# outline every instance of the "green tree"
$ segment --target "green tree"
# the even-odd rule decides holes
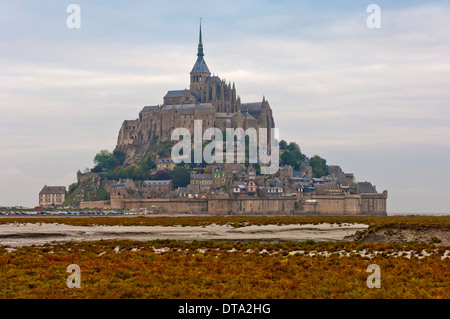
[[[114,168],[116,163],[116,159],[114,155],[107,150],[102,150],[94,156],[94,164],[100,168],[104,171],[108,171]]]
[[[173,185],[175,188],[180,187],[186,187],[190,182],[190,174],[188,170],[187,170],[183,167],[175,167],[172,176]]]
[[[137,180],[143,180],[147,177],[142,167],[140,166],[138,166],[134,168],[133,172],[132,179]]]
[[[123,170],[123,178],[132,179],[134,177],[134,173],[135,167],[130,165],[130,166],[125,167]]]
[[[300,168],[301,164],[306,158],[306,157],[301,151],[299,145],[294,142],[292,142],[287,145],[287,150],[285,150],[281,156],[281,160],[288,165],[290,165],[295,169],[293,170],[297,170]]]
[[[119,166],[115,168],[114,173],[114,179],[119,179],[124,178],[124,171],[123,173],[124,168],[121,166]]]
[[[317,155],[314,155],[313,157],[309,159],[309,164],[311,165],[313,173],[313,177],[318,178],[319,178],[328,174],[328,167],[326,163],[326,160]]]
[[[157,171],[155,175],[156,175],[155,178],[157,180],[168,180],[170,179],[170,175],[169,171],[165,170],[160,170],[158,171]]]
[[[287,142],[285,140],[281,140],[279,143],[279,145],[280,149],[284,150],[287,149]]]
[[[287,151],[286,151],[281,155],[281,159],[285,164],[290,165],[293,167],[296,165],[297,161],[297,160],[293,152]]]
[[[126,154],[124,152],[118,151],[113,151],[113,155],[114,155],[116,161],[115,166],[115,167],[122,166],[126,158]]]
[[[67,197],[71,195],[77,188],[79,185],[79,183],[74,183],[70,185],[69,185]]]

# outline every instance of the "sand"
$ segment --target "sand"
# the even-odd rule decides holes
[[[315,225],[311,224],[295,225],[277,225],[249,226],[236,228],[229,225],[184,226],[76,226],[61,224],[42,224],[23,223],[0,225],[0,245],[9,246],[23,246],[48,243],[61,243],[69,241],[81,241],[121,239],[144,241],[159,239],[166,239],[188,241],[216,240],[221,241],[259,241],[266,242],[299,241],[313,240],[317,242],[334,241],[347,241],[346,237],[353,235],[358,231],[365,230],[369,226],[362,224],[341,224],[341,225],[325,223]]]

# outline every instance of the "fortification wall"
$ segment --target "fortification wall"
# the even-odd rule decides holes
[[[363,195],[325,196],[314,195],[308,201],[301,197],[249,197],[227,198],[191,199],[125,199],[119,196],[112,196],[110,206],[120,208],[128,209],[158,206],[163,210],[173,213],[207,213],[216,215],[263,214],[284,214],[288,215],[297,214],[340,215],[359,215],[363,214],[378,215],[386,215],[386,204],[387,194],[372,194],[368,196]]]
[[[311,200],[315,200],[317,204],[316,211],[317,214],[332,215],[341,214],[352,215],[361,214],[360,205],[360,195],[331,196],[325,195],[313,195]]]
[[[208,203],[206,199],[125,199],[123,202],[124,209],[129,209],[156,206],[161,207],[161,209],[172,213],[208,213]]]
[[[97,208],[111,208],[111,204],[110,201],[83,201],[81,202],[80,203],[80,208],[88,208],[92,209]]]

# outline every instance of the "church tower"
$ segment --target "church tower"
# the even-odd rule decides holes
[[[204,92],[200,92],[206,81],[207,77],[211,75],[209,70],[203,57],[204,56],[203,49],[202,39],[201,22],[201,17],[200,19],[200,29],[199,36],[198,51],[197,55],[198,57],[196,62],[190,74],[190,90],[194,92],[198,91],[201,95]]]

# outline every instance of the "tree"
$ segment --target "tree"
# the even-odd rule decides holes
[[[173,185],[175,188],[182,187],[186,187],[190,182],[190,174],[188,170],[187,170],[183,167],[175,167],[172,177]]]
[[[128,166],[123,169],[123,178],[132,179],[134,177],[134,173],[135,167],[133,166]]]
[[[124,168],[122,166],[118,166],[114,171],[114,177],[115,179],[119,179],[124,178],[124,171],[123,173]]]
[[[294,142],[290,142],[288,146],[287,147],[289,151],[294,152],[292,151],[297,151],[301,153],[299,145]]]
[[[71,195],[77,188],[79,185],[79,183],[74,183],[70,185],[69,185],[67,197]]]
[[[122,166],[126,158],[126,154],[124,152],[118,151],[114,151],[113,153],[113,157],[114,155],[116,161],[115,163],[115,167]]]
[[[114,155],[107,150],[101,150],[94,158],[94,164],[103,170],[106,171],[110,170],[114,168],[116,163],[116,159]]]
[[[285,150],[281,156],[281,159],[285,164],[290,165],[294,168],[292,169],[298,170],[300,167],[302,163],[306,158],[306,157],[301,151],[299,145],[294,142],[292,142],[287,145],[287,150]]]
[[[328,167],[326,163],[326,160],[317,155],[314,155],[313,157],[309,159],[309,164],[311,165],[313,173],[313,177],[318,178],[319,178],[328,174]]]
[[[297,160],[293,152],[287,151],[286,151],[281,155],[281,159],[285,164],[290,165],[293,167],[294,167],[297,161]]]
[[[279,145],[280,149],[284,150],[287,149],[287,142],[285,140],[281,140],[279,143]]]
[[[146,177],[146,175],[142,167],[138,166],[134,168],[133,172],[132,179],[137,180],[144,180]]]
[[[170,175],[169,171],[165,170],[160,170],[156,172],[156,180],[168,180],[170,179]]]

